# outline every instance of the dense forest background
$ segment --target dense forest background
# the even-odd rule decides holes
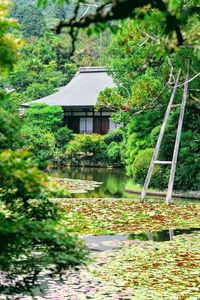
[[[109,34],[104,32],[99,36],[94,35],[89,38],[83,30],[79,35],[76,52],[73,58],[69,56],[71,44],[70,37],[66,34],[56,35],[52,30],[61,18],[70,18],[74,7],[73,5],[65,5],[61,6],[57,4],[49,4],[46,9],[38,9],[35,1],[18,0],[13,3],[10,13],[10,17],[18,19],[19,25],[14,31],[15,36],[24,40],[24,45],[21,51],[20,60],[15,67],[14,71],[9,74],[6,78],[1,78],[1,86],[6,88],[9,91],[13,91],[10,98],[10,105],[6,104],[8,109],[14,110],[22,103],[29,102],[51,94],[57,90],[58,88],[67,84],[72,77],[76,72],[79,66],[97,65],[101,65],[105,63],[103,56],[105,49],[108,44]],[[83,13],[87,9],[83,6]]]

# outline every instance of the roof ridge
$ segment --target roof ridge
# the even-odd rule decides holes
[[[106,69],[108,69],[104,66],[92,66],[88,67],[80,67],[79,70],[80,73],[86,73],[101,72],[106,72]]]

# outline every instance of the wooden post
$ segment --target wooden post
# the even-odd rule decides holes
[[[156,145],[151,161],[149,168],[141,194],[141,201],[143,202],[148,188],[153,171],[154,167],[154,163],[157,159],[157,158],[161,144],[164,134],[165,129],[166,127],[167,121],[169,117],[171,109],[171,106],[173,102],[176,92],[181,72],[181,69],[179,69],[177,77],[175,83],[170,99],[166,112],[164,118],[159,135]]]
[[[174,230],[169,230],[169,233],[170,241],[173,240],[174,236]]]
[[[186,103],[188,91],[188,86],[189,74],[190,64],[188,64],[186,77],[185,80],[183,95],[182,100],[181,109],[179,117],[178,126],[175,144],[172,162],[171,173],[170,171],[170,176],[167,193],[166,199],[166,203],[168,206],[171,202],[173,188],[175,175],[177,162],[179,149],[180,144],[181,134],[182,129],[183,121],[185,110]]]

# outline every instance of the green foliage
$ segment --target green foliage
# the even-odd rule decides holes
[[[76,237],[72,237],[66,234],[67,228],[59,226],[58,230],[57,223],[59,219],[59,208],[57,204],[48,199],[52,194],[55,197],[57,193],[49,181],[47,175],[38,170],[30,153],[19,150],[15,151],[9,150],[4,150],[0,155],[0,206],[1,210],[0,225],[1,250],[0,251],[0,269],[5,272],[6,281],[2,280],[1,292],[6,291],[15,294],[26,289],[30,290],[35,283],[38,274],[43,268],[47,268],[54,264],[55,266],[54,272],[59,273],[68,266],[75,266],[84,260],[86,256],[86,251],[83,243],[78,241]],[[11,279],[15,277],[15,285],[12,281],[12,286],[7,286]],[[36,257],[33,251],[41,254]]]
[[[110,162],[112,163],[116,163],[120,165],[121,157],[121,153],[120,149],[121,151],[120,145],[116,142],[112,141],[114,142],[112,142],[108,145],[107,152],[108,157]]]
[[[123,97],[121,96],[117,90],[109,88],[105,88],[104,91],[100,92],[96,106],[97,110],[98,109],[102,106],[110,107],[110,108],[114,107],[116,109],[120,110],[124,101]]]
[[[56,209],[55,205],[49,202],[48,198],[48,192],[47,187],[48,181],[46,176],[39,170],[34,166],[34,162],[31,153],[25,152],[21,150],[14,151],[10,150],[4,150],[0,155],[0,172],[1,176],[0,191],[1,189],[0,201],[4,203],[9,210],[15,214],[11,217],[18,216],[16,215],[20,214],[27,217],[41,220],[56,217]]]
[[[107,158],[107,149],[106,145],[104,141],[104,137],[100,135],[96,134],[77,134],[74,139],[68,143],[66,153],[67,157],[72,163],[76,163],[78,164],[82,161],[89,159],[94,162],[105,162]]]
[[[140,151],[135,158],[133,162],[132,169],[133,179],[136,183],[143,184],[147,174],[149,166],[154,150],[153,148],[147,148],[145,149]],[[153,175],[157,174],[159,172],[159,168],[157,165],[154,169]]]
[[[34,84],[29,85],[24,93],[24,97],[26,97],[27,101],[39,99],[44,97],[49,94],[52,94],[56,91],[51,83],[44,84],[36,83],[32,83]]]
[[[118,143],[122,142],[124,137],[124,133],[123,133],[122,129],[115,129],[117,130],[113,130],[108,133],[104,136],[104,140],[107,145],[108,145],[112,142],[114,142]]]
[[[23,148],[27,150],[32,152],[37,159],[39,166],[43,168],[49,163],[58,165],[66,163],[66,156],[65,154],[67,143],[73,139],[73,132],[66,127],[61,127],[63,120],[64,114],[62,108],[54,106],[49,106],[43,103],[32,103],[30,108],[26,110],[25,114],[24,125],[22,128],[21,133],[23,138],[24,144]]]
[[[44,103],[39,103],[35,102],[37,103],[32,103],[28,109],[26,111],[25,115],[26,123],[30,126],[35,127],[35,126],[45,130],[54,131],[58,129],[61,125],[63,121],[64,115],[63,109],[61,107],[57,106],[50,106]]]
[[[9,3],[8,1],[3,1],[1,0],[0,3],[1,18],[0,19],[0,74],[8,69],[11,69],[15,63],[18,56],[18,50],[21,45],[21,41],[19,39],[15,39],[13,35],[10,32],[10,30],[16,27],[17,23],[13,20],[8,18],[7,15],[8,15]]]
[[[68,143],[73,139],[73,135],[72,130],[71,130],[66,127],[60,127],[55,133],[55,137],[57,145],[58,148],[62,148],[64,149],[66,147],[67,143]]]
[[[19,4],[18,6],[17,3],[12,11],[12,15],[16,18],[18,19],[20,25],[20,29],[23,34],[24,37],[37,36],[43,36],[44,33],[47,29],[46,23],[43,15],[41,11],[35,8],[30,2],[27,6],[26,4],[26,10],[23,4]]]
[[[23,138],[24,144],[23,148],[27,151],[31,151],[34,155],[38,162],[41,168],[44,168],[47,164],[49,160],[50,162],[53,158],[56,147],[56,141],[53,133],[51,132],[46,131],[40,128],[24,127],[21,132]]]
[[[162,113],[158,111],[154,110],[154,111],[145,112],[134,116],[130,119],[130,121],[128,125],[127,142],[126,149],[126,157],[127,171],[129,176],[132,176],[132,166],[135,159],[137,155],[140,151],[153,146],[152,139],[150,134],[156,124],[160,124],[161,120],[161,117]]]
[[[200,142],[200,124],[199,120],[200,112],[194,105],[187,105],[184,120],[183,126],[183,130],[181,136],[181,143],[178,160],[176,173],[175,180],[175,188],[179,190],[199,190],[200,186],[199,176],[200,164],[199,156]],[[168,125],[164,138],[163,145],[160,150],[159,157],[162,160],[171,160],[173,153],[173,149],[175,141],[175,137],[177,128],[178,116],[179,110],[172,113]],[[169,172],[165,172],[164,169],[159,176],[163,178],[163,183],[166,187],[169,177]],[[158,187],[158,183],[153,182],[154,186]]]
[[[171,75],[176,76],[178,68],[182,67],[182,74],[181,81],[184,81],[184,77],[188,60],[192,59],[191,76],[195,75],[192,70],[198,66],[198,55],[194,48],[183,47],[168,55],[161,49],[166,41],[164,37],[164,19],[162,14],[158,10],[153,10],[147,14],[144,14],[144,20],[127,20],[121,23],[121,29],[114,37],[108,50],[109,56],[108,63],[110,72],[112,75],[117,86],[119,95],[125,99],[129,93],[130,95],[127,103],[129,111],[122,113],[120,110],[116,115],[116,119],[121,121],[124,115],[126,115],[125,124],[127,124],[125,150],[120,152],[126,153],[125,161],[128,175],[133,176],[136,182],[143,183],[147,169],[146,167],[143,175],[137,173],[137,166],[132,167],[136,159],[142,150],[155,147],[156,141],[170,95],[171,91],[168,87],[173,84]],[[179,190],[195,189],[199,189],[199,169],[197,154],[199,147],[199,126],[198,117],[199,113],[198,94],[198,79],[190,81],[190,94],[188,98],[188,102],[193,99],[193,108],[188,107],[186,113],[181,141],[180,153],[177,168],[175,183],[175,188]],[[177,113],[173,113],[160,153],[160,160],[172,160],[173,148],[177,125]],[[152,186],[159,188],[166,188],[169,177],[169,168],[161,167],[159,172],[154,177],[151,182]],[[194,31],[197,25],[196,17],[192,16],[188,21],[188,25],[183,27],[183,32],[190,32],[190,36],[185,36],[188,41],[191,37],[191,45],[195,39]],[[104,98],[102,103],[114,108],[119,108],[114,99],[111,99],[112,91],[109,91],[110,95]],[[170,5],[175,14],[183,5],[179,3],[178,7],[171,0]],[[178,88],[176,99],[179,104],[182,96],[182,90]],[[138,164],[138,173],[142,172]],[[171,42],[174,43],[174,35]]]
[[[3,87],[13,90],[10,96],[11,96],[12,100],[10,104],[11,108],[13,105],[12,111],[19,107],[19,104],[36,100],[54,93],[58,87],[62,86],[69,82],[69,81],[76,72],[76,66],[69,62],[62,50],[60,44],[60,39],[52,33],[46,32],[43,37],[30,37],[28,41],[21,52],[21,60],[17,62],[15,69],[6,76],[2,82]]]
[[[130,117],[130,116],[127,112],[123,111],[119,111],[115,113],[112,113],[111,117],[112,117],[113,122],[116,124],[124,123],[126,126],[129,121]]]
[[[132,88],[132,94],[129,103],[130,104],[135,107],[140,108],[144,106],[155,105],[155,99],[159,97],[161,89],[162,89],[162,83],[160,79],[161,78],[156,78],[155,74],[152,69],[148,69],[145,74],[143,74],[137,78],[135,79],[134,84]]]
[[[17,294],[21,295],[22,292],[29,292],[33,289],[35,282],[39,273],[44,269],[52,276],[66,272],[66,267],[74,267],[85,261],[87,256],[87,251],[83,241],[77,239],[77,236],[66,234],[67,228],[63,226],[56,227],[56,223],[51,221],[32,221],[24,218],[20,220],[11,220],[9,219],[0,221],[0,235],[1,239],[0,260],[0,268],[4,273],[4,277],[2,280],[0,290],[1,294],[7,294],[16,296]],[[9,286],[10,280],[13,284]]]
[[[1,242],[0,253],[0,272],[2,273],[0,292],[4,294],[9,294],[9,298],[25,290],[31,290],[36,283],[38,274],[43,270],[47,270],[51,273],[61,274],[61,272],[70,266],[74,266],[81,263],[85,260],[87,253],[83,242],[74,237],[67,235],[67,228],[58,224],[60,215],[58,205],[49,198],[58,196],[57,188],[52,186],[46,175],[43,174],[38,168],[30,154],[21,150],[10,150],[16,147],[15,142],[19,143],[19,122],[17,116],[9,114],[1,109],[0,112],[0,238]],[[12,29],[13,21],[6,18],[8,3],[7,1],[0,1],[1,16],[0,21],[0,69],[1,73],[12,67],[16,60],[19,41],[13,39],[13,35],[7,32]],[[7,101],[7,97],[0,93],[1,101]],[[56,125],[59,123],[57,119],[47,124]]]
[[[11,148],[9,149],[13,149],[17,146],[16,145],[20,143],[20,135],[18,131],[19,131],[20,127],[20,121],[18,116],[14,115],[10,116],[9,113],[1,108],[0,109],[0,150],[6,149]]]

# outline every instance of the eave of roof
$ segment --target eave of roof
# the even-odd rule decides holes
[[[53,94],[43,98],[37,100],[32,102],[31,103],[43,102],[51,106],[74,107],[88,107],[95,106],[99,93],[107,87],[112,89],[115,85],[111,76],[108,75],[105,67],[82,67],[67,85],[57,92]],[[21,105],[24,107],[29,107],[30,103],[25,103]]]

